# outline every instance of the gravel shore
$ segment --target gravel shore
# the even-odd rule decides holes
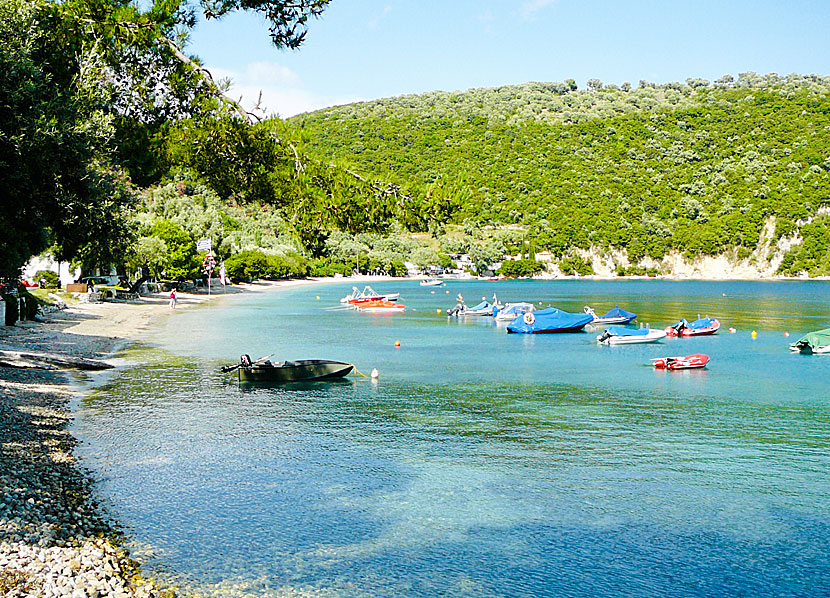
[[[77,442],[67,429],[72,417],[71,403],[78,398],[78,384],[72,384],[77,373],[61,364],[59,360],[105,360],[137,338],[157,316],[173,313],[164,294],[127,303],[75,304],[67,309],[48,313],[44,322],[22,322],[13,327],[0,326],[0,598],[15,598],[27,596],[72,598],[173,596],[171,589],[161,591],[141,577],[139,568],[122,547],[117,525],[93,497],[94,478],[77,463],[73,452]],[[260,292],[283,287],[336,281],[307,279],[235,286],[225,292]],[[177,311],[222,298],[180,293]],[[59,365],[41,361],[21,365],[21,356],[50,354]],[[370,282],[376,277],[339,278],[336,282]]]
[[[92,497],[93,479],[78,465],[72,453],[77,442],[66,429],[72,417],[70,405],[77,392],[71,384],[72,371],[36,362],[30,367],[0,367],[0,595],[7,598],[29,596],[82,598],[103,596],[126,597],[158,596],[156,589],[141,578],[136,565],[119,546],[119,535],[115,525]],[[118,304],[82,306],[48,314],[44,323],[24,322],[12,327],[0,326],[0,350],[24,351],[29,354],[47,353],[64,358],[102,359],[109,356],[158,311],[161,301],[149,302],[135,305]]]

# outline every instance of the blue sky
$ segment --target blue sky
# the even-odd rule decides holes
[[[312,22],[305,44],[297,51],[278,50],[270,45],[266,23],[255,15],[240,14],[218,21],[200,22],[190,39],[189,52],[198,55],[215,74],[230,77],[234,83],[233,95],[252,105],[261,90],[266,110],[284,117],[332,105],[437,90],[447,91],[573,78],[582,89],[591,77],[618,84],[629,80],[635,87],[640,79],[661,83],[695,77],[713,80],[724,75],[750,71],[830,75],[830,0],[700,0],[696,1],[618,0],[334,0],[321,18]]]

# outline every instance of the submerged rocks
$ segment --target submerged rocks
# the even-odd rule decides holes
[[[73,395],[64,372],[49,369],[6,367],[0,366],[0,596],[11,598],[27,596],[72,598],[111,597],[147,597],[159,594],[152,585],[142,582],[135,563],[117,545],[118,535],[101,508],[93,499],[91,477],[75,463],[73,452],[76,442],[66,429],[71,417],[69,403]],[[46,360],[32,359],[33,345],[45,348],[66,347],[66,352],[47,354],[52,364],[62,361],[61,365],[81,364],[107,350],[111,339],[81,343],[68,342],[62,332],[44,327],[20,330],[0,337],[0,346],[9,350],[3,355],[18,357],[20,348],[26,346],[26,359],[42,363]]]

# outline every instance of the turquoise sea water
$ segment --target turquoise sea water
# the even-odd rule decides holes
[[[351,285],[329,284],[225,298],[208,307],[178,311],[147,339],[176,357],[154,357],[148,366],[129,368],[82,405],[77,421],[84,461],[100,478],[98,493],[133,538],[148,549],[148,568],[210,595],[291,596],[814,596],[830,594],[830,356],[791,355],[786,346],[805,332],[830,326],[830,282],[523,281],[519,282],[450,282],[444,289],[421,288],[416,281],[373,284],[377,291],[401,291],[405,314],[373,315],[334,308]],[[718,336],[621,347],[597,346],[595,334],[511,335],[488,319],[450,319],[435,312],[453,306],[460,291],[471,305],[495,292],[502,301],[528,300],[579,312],[586,303],[602,313],[618,303],[655,328],[703,314],[720,318],[724,327]],[[361,371],[380,370],[379,383],[364,380],[286,388],[241,388],[216,370],[243,353],[280,359],[325,358],[354,362]],[[664,372],[651,369],[649,358],[701,352],[712,356],[704,371]]]

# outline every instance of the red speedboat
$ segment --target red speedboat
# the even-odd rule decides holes
[[[370,300],[364,302],[353,304],[353,306],[360,311],[373,312],[401,313],[405,310],[405,305],[386,300]]]
[[[690,322],[683,319],[676,323],[665,328],[665,331],[669,337],[683,337],[705,335],[711,335],[717,333],[720,327],[720,322],[715,318],[706,317]]]
[[[709,360],[709,356],[705,354],[694,354],[686,356],[666,357],[652,360],[654,367],[658,369],[678,370],[687,369],[698,369],[706,367]]]

